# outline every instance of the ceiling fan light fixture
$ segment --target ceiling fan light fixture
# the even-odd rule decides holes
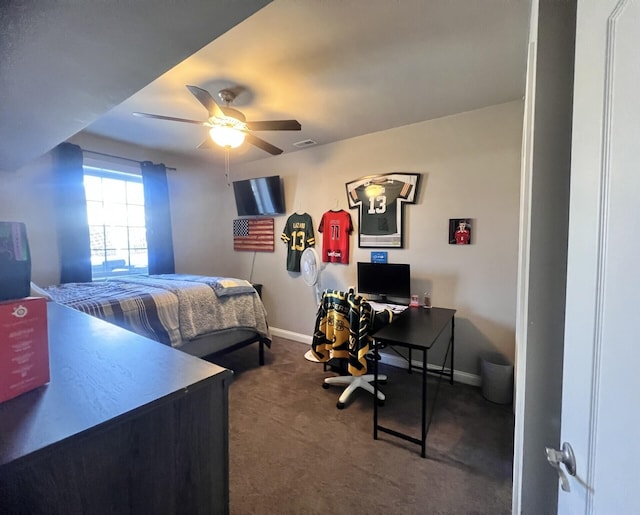
[[[200,121],[161,115],[142,113],[133,113],[137,116],[187,123],[209,127],[211,140],[217,145],[222,147],[226,150],[240,146],[245,141],[273,155],[283,154],[283,150],[254,135],[253,131],[301,131],[301,124],[296,120],[268,120],[247,122],[244,114],[229,105],[244,88],[240,86],[219,91],[219,97],[226,105],[222,106],[217,103],[209,92],[197,86],[187,85],[187,88],[207,111],[210,117],[205,121]],[[228,157],[228,152],[224,153]],[[205,145],[201,144],[199,148]]]
[[[232,127],[226,126],[214,126],[209,130],[211,139],[219,146],[227,148],[237,148],[245,141],[245,133]]]

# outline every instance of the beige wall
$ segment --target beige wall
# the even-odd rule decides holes
[[[0,220],[22,222],[26,224],[28,238],[32,260],[32,279],[46,285],[58,282],[60,275],[60,264],[58,252],[51,180],[52,157],[49,153],[18,170],[13,172],[0,171]]]
[[[516,282],[522,102],[511,103],[311,148],[242,165],[231,160],[231,180],[278,174],[284,179],[288,215],[294,211],[311,213],[316,230],[321,216],[327,209],[348,208],[344,183],[366,175],[396,172],[423,173],[417,204],[404,206],[405,249],[388,249],[389,262],[411,263],[413,292],[431,291],[434,305],[456,308],[456,370],[473,375],[478,373],[478,357],[485,351],[498,350],[513,360],[514,351]],[[264,284],[263,296],[272,327],[305,339],[312,333],[316,309],[315,295],[298,274],[286,272],[286,246],[278,239],[287,217],[275,217],[276,251],[272,253],[233,252],[231,222],[236,215],[232,189],[227,186],[223,171],[211,164],[86,135],[78,135],[71,140],[85,148],[141,160],[151,160],[178,169],[169,173],[176,265],[176,272],[243,277]],[[33,279],[44,285],[57,283],[59,263],[53,225],[53,207],[49,183],[51,164],[48,154],[16,172],[0,173],[0,219],[26,221],[33,258]],[[351,238],[351,265],[325,264],[321,270],[321,288],[343,288],[356,283],[355,262],[369,260],[371,249],[358,249],[356,233]],[[473,245],[461,247],[447,244],[448,219],[460,217],[474,218]],[[350,210],[357,231],[358,210]],[[316,234],[320,247],[322,235]]]
[[[512,360],[514,355],[515,313],[522,102],[514,102],[274,157],[242,165],[231,162],[231,180],[278,174],[284,179],[287,213],[306,211],[311,214],[316,228],[324,211],[337,207],[347,209],[345,182],[370,174],[398,172],[423,173],[417,204],[405,206],[405,249],[388,250],[389,262],[411,263],[412,290],[417,293],[431,290],[434,305],[457,309],[456,338],[457,346],[456,369],[472,374],[478,374],[478,358],[481,352],[498,350]],[[272,327],[308,336],[312,333],[316,309],[315,295],[298,274],[286,272],[286,246],[277,239],[275,253],[233,252],[231,225],[236,216],[232,190],[226,187],[222,170],[202,170],[195,177],[182,173],[173,173],[171,182],[176,241],[177,270],[236,276],[264,284],[263,295]],[[351,240],[351,265],[327,264],[320,271],[321,288],[342,288],[356,284],[355,261],[369,261],[371,249],[359,249],[355,233]],[[467,216],[474,219],[473,245],[462,247],[447,244],[448,219]],[[287,216],[275,217],[276,238],[283,229]],[[358,222],[358,210],[350,210],[355,226]],[[204,221],[197,218],[197,213],[206,213]],[[322,235],[316,234],[320,247]],[[194,237],[202,239],[194,245]]]

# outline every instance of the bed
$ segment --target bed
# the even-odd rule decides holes
[[[260,365],[264,365],[264,345],[270,347],[271,339],[264,306],[256,289],[247,281],[235,278],[177,274],[135,275],[116,277],[107,280],[87,283],[68,283],[44,288],[44,292],[51,300],[102,319],[129,330],[198,357],[213,356],[229,352],[253,343],[258,343]]]

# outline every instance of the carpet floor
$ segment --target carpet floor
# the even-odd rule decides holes
[[[252,346],[218,358],[214,362],[235,371],[229,394],[230,515],[262,514],[506,514],[511,512],[513,435],[513,414],[511,406],[500,406],[485,400],[477,387],[441,381],[427,439],[427,459],[421,458],[419,445],[379,432],[378,441],[373,439],[372,395],[360,389],[342,411],[335,406],[342,387],[322,388],[323,377],[333,374],[321,365],[303,359],[308,345],[275,337],[271,349],[265,352],[266,366],[258,367],[256,347]],[[379,411],[381,424],[420,437],[420,374],[382,365],[381,372],[389,376],[387,384],[380,388],[388,398]],[[435,394],[437,377],[429,378],[429,391]]]

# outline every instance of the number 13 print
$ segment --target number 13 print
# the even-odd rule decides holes
[[[380,196],[376,197],[369,197],[369,205],[368,214],[372,215],[384,213],[386,212],[386,196]],[[377,201],[377,206],[376,204]]]
[[[305,248],[305,231],[292,231],[291,234],[291,250],[303,251]]]

